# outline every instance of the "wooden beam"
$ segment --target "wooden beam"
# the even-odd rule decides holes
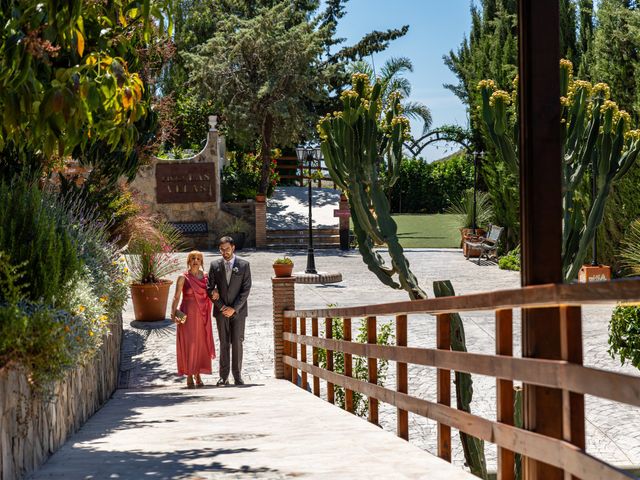
[[[506,356],[513,356],[513,321],[512,310],[498,310],[496,313],[496,354]],[[510,425],[514,425],[514,401],[513,380],[496,379],[497,414],[496,417],[498,422],[504,423]],[[515,464],[515,455],[513,451],[498,447],[498,471],[497,476],[498,480],[514,480],[515,476],[514,466]]]
[[[618,279],[610,282],[582,284],[573,284],[551,283],[542,285],[528,286],[522,288],[457,296],[433,298],[423,300],[405,301],[341,308],[298,310],[288,310],[284,312],[285,318],[322,316],[337,317],[351,317],[382,316],[420,313],[425,314],[452,313],[467,311],[481,311],[528,307],[539,307],[576,306],[594,304],[609,304],[621,302],[628,304],[640,304],[640,279]]]
[[[396,391],[403,393],[408,393],[408,372],[407,363],[403,362],[396,362]],[[407,347],[407,315],[400,315],[396,317],[396,345],[402,347]],[[399,408],[397,410],[397,435],[405,440],[409,440],[408,412]]]
[[[560,388],[583,394],[588,394],[598,397],[640,407],[640,377],[636,376],[586,367],[561,360],[551,360],[493,355],[420,348],[362,344],[340,340],[309,337],[284,333],[285,340],[365,357],[371,357],[393,361],[484,375],[506,380],[517,380],[532,384],[554,388]]]
[[[317,376],[313,376],[313,394],[318,397],[320,396],[320,380]],[[318,318],[314,317],[312,319],[312,337],[319,338],[319,333]],[[319,367],[318,347],[314,345],[312,351],[312,361],[314,366]]]
[[[522,262],[521,278],[523,286],[562,282],[562,214],[561,191],[562,185],[561,154],[559,62],[560,58],[559,35],[559,0],[520,0],[518,14],[519,36],[519,99],[520,121],[519,147],[520,167],[520,203]],[[560,359],[560,345],[559,312],[557,308],[544,310],[529,308],[522,311],[522,356],[527,357]],[[523,407],[524,428],[553,438],[562,438],[562,391],[525,384]],[[530,458],[523,458],[524,480],[563,480],[563,469]]]
[[[352,338],[352,323],[350,318],[343,318],[343,326],[344,340],[347,342],[351,342]],[[345,409],[349,412],[354,414],[354,404],[353,391],[346,388],[345,393]],[[352,355],[348,353],[344,353],[344,362],[345,376],[352,377],[352,370],[353,364]]]
[[[369,345],[377,343],[377,326],[376,317],[366,317],[367,335],[367,342]],[[378,426],[379,422],[378,401],[375,397],[369,396],[368,401],[369,410],[368,421]],[[377,364],[375,357],[367,357],[368,373],[368,379],[369,383],[376,384],[378,379]]]
[[[451,374],[450,370],[437,368],[437,400],[438,404],[449,406],[451,399]],[[451,426],[445,423],[438,422],[437,427],[437,435],[438,441],[437,452],[438,456],[450,462],[451,460]],[[442,350],[450,350],[450,318],[449,314],[440,314],[437,316],[436,333],[436,348]]]
[[[300,358],[303,362],[307,363],[307,347],[304,343],[300,347]],[[303,371],[301,374],[301,389],[307,390],[308,385],[307,372]],[[306,318],[302,317],[300,320],[300,334],[306,337]]]
[[[332,317],[326,317],[325,320],[325,335],[327,339],[333,339],[333,332],[332,328],[333,322]],[[328,402],[334,404],[335,402],[335,397],[334,384],[329,382],[327,384],[327,392]],[[333,371],[334,366],[333,350],[327,350],[326,353],[327,370]]]

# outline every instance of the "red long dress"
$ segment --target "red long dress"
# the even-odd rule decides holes
[[[215,349],[213,339],[211,310],[212,312],[212,304],[206,292],[207,280],[206,273],[201,280],[190,273],[184,273],[185,279],[182,291],[182,302],[179,309],[187,315],[186,323],[177,325],[177,363],[179,375],[212,374],[212,359],[215,359]]]

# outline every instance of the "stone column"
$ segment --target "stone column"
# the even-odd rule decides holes
[[[266,202],[264,198],[259,198],[261,199],[256,199],[255,212],[255,230],[256,248],[263,248],[267,246],[266,223]]]
[[[272,277],[273,306],[273,324],[275,377],[279,379],[285,378],[285,366],[282,358],[284,353],[288,354],[284,347],[283,334],[284,319],[283,312],[286,310],[291,310],[295,309],[295,277],[284,277],[280,278]]]
[[[339,225],[340,247],[341,250],[349,250],[350,247],[349,242],[349,228],[350,224],[348,216],[339,216]],[[349,203],[347,198],[344,194],[340,194],[339,209],[341,211],[348,211],[350,208]]]

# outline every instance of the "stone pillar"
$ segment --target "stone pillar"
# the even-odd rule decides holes
[[[287,353],[284,348],[283,333],[284,320],[283,312],[286,310],[291,310],[295,309],[295,277],[284,277],[280,278],[272,277],[273,306],[273,324],[275,377],[279,379],[285,378],[285,366],[282,359],[283,353]]]
[[[256,248],[263,248],[267,246],[266,223],[266,202],[263,197],[256,200],[255,211],[255,230]]]

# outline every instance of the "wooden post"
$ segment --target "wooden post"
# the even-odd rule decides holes
[[[320,396],[320,379],[316,376],[314,376],[313,381],[313,394],[318,397]],[[319,336],[318,322],[318,318],[312,318],[312,336],[317,337]],[[318,351],[317,347],[312,347],[312,357],[313,365],[317,367],[319,366]]]
[[[333,350],[326,349],[327,371],[334,371],[334,365]],[[335,397],[334,384],[330,382],[327,382],[327,392],[328,402],[334,404],[335,402]],[[325,321],[326,338],[329,339],[333,338],[332,326],[333,320],[327,317]]]
[[[512,310],[496,310],[496,354],[500,355],[513,356],[513,325]],[[513,381],[508,380],[496,379],[497,415],[497,421],[503,423],[510,425],[514,425],[514,400]],[[498,467],[497,480],[514,480],[515,476],[514,466],[515,462],[515,455],[513,451],[498,447]]]
[[[302,370],[301,375],[301,389],[307,390],[308,385],[307,372]],[[301,344],[300,349],[300,358],[302,362],[307,362],[307,347],[305,344]],[[306,336],[306,318],[300,318],[300,334]]]
[[[396,388],[398,392],[404,393],[408,393],[408,369],[406,363],[396,362]],[[396,318],[396,346],[407,347],[407,315],[398,315]],[[405,440],[409,440],[408,411],[397,408],[397,435]]]
[[[298,359],[298,344],[295,342],[290,342],[290,356],[294,359]],[[294,385],[298,385],[298,370],[292,366],[291,371],[291,381]],[[291,318],[291,333],[297,334],[297,328],[298,318]]]
[[[377,334],[376,317],[372,316],[370,317],[366,317],[367,333],[367,342],[370,344],[377,344]],[[379,423],[378,406],[378,400],[369,396],[369,413],[368,418],[369,422],[378,425]],[[368,379],[369,383],[377,384],[378,377],[377,368],[377,358],[367,358],[368,370]]]
[[[562,144],[560,124],[559,45],[559,0],[519,0],[518,22],[519,28],[519,91],[520,131],[519,135],[522,267],[522,286],[550,283],[559,283],[563,281],[561,257],[562,243],[562,200],[561,195],[562,175],[561,160]],[[557,359],[561,358],[560,337],[560,317],[558,308],[522,309],[522,357]],[[525,429],[554,438],[563,438],[562,395],[561,390],[524,384],[523,419]],[[525,480],[560,480],[564,477],[562,469],[524,457],[523,470]]]
[[[450,350],[450,319],[449,314],[437,314],[436,337],[436,349]],[[451,383],[450,370],[437,369],[437,402],[450,407],[451,393]],[[438,422],[437,427],[437,436],[438,440],[437,453],[439,457],[450,462],[451,460],[451,427],[442,423]]]
[[[561,358],[569,362],[583,365],[582,333],[581,328],[581,307],[560,307]],[[585,395],[563,390],[563,439],[582,449],[586,448],[584,402]],[[571,479],[578,480],[573,475]]]
[[[351,342],[352,340],[352,324],[350,318],[344,318],[343,320],[344,340]],[[345,408],[349,413],[354,413],[353,391],[345,388]],[[344,362],[345,376],[352,377],[352,366],[353,368],[352,354],[344,353]]]
[[[291,379],[290,367],[283,362],[283,355],[289,356],[289,342],[283,341],[283,331],[289,331],[289,319],[285,319],[283,313],[286,310],[295,310],[295,277],[278,278],[274,277],[272,281],[273,311],[273,328],[274,350],[274,373],[276,378],[281,379]]]

